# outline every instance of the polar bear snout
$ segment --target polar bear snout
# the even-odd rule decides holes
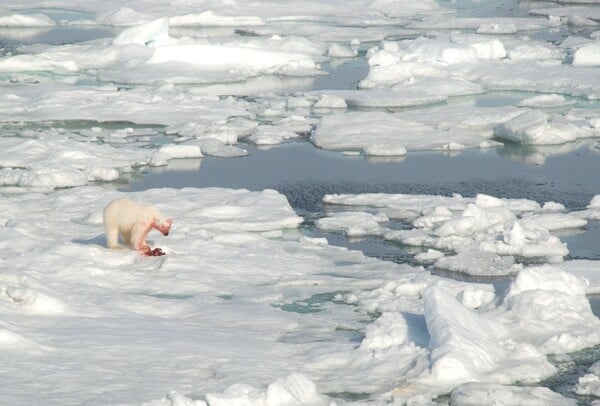
[[[162,221],[156,221],[154,224],[154,228],[161,232],[164,236],[168,236],[172,225],[172,219],[167,219],[167,220],[160,222]]]

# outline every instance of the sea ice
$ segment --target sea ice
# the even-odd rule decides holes
[[[517,32],[517,28],[514,23],[510,22],[511,23],[483,23],[477,27],[476,33],[480,34],[514,34]]]
[[[311,136],[311,141],[320,148],[340,151],[351,150],[357,150],[369,155],[405,155],[407,151],[432,150],[452,150],[470,148],[486,148],[497,144],[490,140],[486,133],[456,128],[447,129],[440,126],[434,127],[418,121],[407,119],[400,113],[394,114],[377,111],[372,112],[356,112],[340,113],[324,116]]]
[[[519,102],[518,106],[523,107],[531,107],[546,108],[559,107],[568,105],[575,104],[575,102],[571,100],[566,99],[563,95],[553,94],[547,95],[542,95],[530,97],[523,100]]]
[[[413,21],[407,26],[414,29],[455,29],[453,30],[466,29],[476,30],[482,26],[487,27],[496,25],[499,27],[505,27],[514,26],[516,31],[524,31],[537,30],[547,28],[556,27],[561,24],[559,20],[555,19],[523,18],[509,17],[471,18],[460,18],[453,16],[448,16],[435,15],[427,16],[419,21]]]
[[[248,153],[236,146],[239,138],[252,134],[257,125],[242,103],[234,100],[196,95],[187,91],[173,88],[121,91],[115,88],[88,87],[82,86],[75,90],[59,85],[39,85],[34,87],[6,86],[7,93],[0,97],[0,120],[7,122],[21,119],[41,122],[32,130],[25,127],[4,125],[14,136],[2,138],[5,145],[0,154],[3,169],[0,177],[2,186],[24,186],[51,189],[57,187],[74,187],[97,181],[114,181],[138,167],[166,165],[169,160],[175,158],[196,158],[202,156],[202,151],[209,155],[226,156],[242,156]],[[142,131],[133,127],[112,129],[110,124],[98,126],[99,122],[119,122],[154,124],[154,128]],[[176,141],[158,148],[149,137],[160,135],[164,131]],[[76,122],[81,126],[94,125],[91,129],[69,130],[64,128],[68,122]],[[86,103],[82,105],[79,98],[86,98]]]
[[[264,394],[281,399],[302,394],[302,399],[321,399],[311,381],[319,383],[319,393],[354,390],[376,392],[392,386],[399,365],[410,374],[410,365],[424,350],[415,346],[381,359],[357,348],[354,338],[365,325],[352,306],[327,300],[328,294],[351,289],[370,290],[403,274],[426,273],[404,266],[368,258],[361,254],[303,238],[295,231],[301,221],[281,194],[274,191],[250,192],[245,190],[209,189],[157,189],[131,195],[137,200],[152,203],[175,220],[169,237],[150,234],[150,244],[161,246],[167,255],[149,259],[129,250],[114,252],[104,247],[101,213],[108,200],[124,194],[93,186],[58,191],[47,195],[35,193],[7,196],[2,201],[0,220],[6,227],[2,235],[3,265],[8,270],[0,275],[0,309],[7,324],[3,335],[11,359],[0,368],[6,400],[39,403],[43,392],[45,404],[63,404],[65,399],[110,403],[151,401],[175,390],[216,399],[232,394],[225,388],[244,381],[256,389],[278,381],[269,391],[252,390],[260,398]],[[42,391],[22,392],[22,380],[34,381]],[[301,311],[307,300],[318,313]],[[298,372],[306,377],[281,378]],[[112,390],[97,394],[98,385]],[[66,387],[57,383],[70,382]]]
[[[56,25],[56,23],[46,15],[39,13],[34,14],[16,14],[0,16],[0,27],[51,27]]]
[[[591,45],[582,46],[576,50],[573,56],[573,65],[578,66],[600,66],[600,45],[596,44],[589,44]]]
[[[548,405],[563,406],[573,406],[577,404],[577,400],[565,397],[544,387],[527,387],[472,382],[460,385],[454,389],[451,394],[451,401],[453,405],[460,406],[475,406],[485,404],[492,399],[500,404],[513,405],[548,406]]]
[[[222,394],[212,393],[207,394],[207,400],[210,405],[219,406],[227,406],[233,403],[242,403],[246,405],[264,406],[277,405],[303,406],[301,405],[324,406],[330,405],[327,398],[317,392],[317,388],[315,384],[304,376],[300,374],[293,374],[285,378],[280,379],[270,384],[264,391],[256,389],[251,386],[237,384],[228,388]]]
[[[260,17],[254,16],[234,16],[216,15],[212,10],[208,10],[201,13],[194,13],[183,15],[173,16],[169,18],[169,24],[172,26],[209,26],[213,27],[218,26],[230,26],[234,27],[245,26],[261,26],[265,24],[264,20]]]
[[[280,192],[218,189],[161,189],[129,194],[134,198],[153,203],[175,220],[171,236],[150,235],[151,244],[162,246],[167,255],[148,259],[128,250],[113,252],[103,246],[102,207],[123,192],[85,185],[91,182],[117,180],[139,167],[205,155],[240,156],[248,153],[237,145],[241,139],[265,146],[308,135],[318,147],[375,156],[400,156],[415,150],[454,150],[499,146],[503,140],[542,145],[600,136],[600,115],[592,109],[565,109],[578,96],[578,106],[600,94],[596,34],[572,36],[559,44],[540,40],[537,32],[566,24],[588,28],[597,19],[597,7],[562,7],[534,12],[550,18],[459,18],[436,1],[352,0],[343,4],[313,0],[234,1],[127,1],[45,0],[44,7],[80,10],[98,23],[126,27],[116,37],[66,45],[38,44],[0,49],[0,120],[2,124],[0,185],[22,192],[0,198],[1,249],[0,297],[3,400],[11,404],[144,403],[154,406],[240,404],[252,405],[415,402],[430,403],[437,394],[450,394],[453,404],[476,404],[486,401],[538,404],[573,404],[569,399],[533,385],[556,371],[546,355],[572,352],[600,343],[600,325],[585,295],[600,292],[597,261],[562,261],[569,251],[556,235],[600,218],[600,197],[595,197],[586,209],[570,212],[560,204],[478,195],[474,197],[418,195],[327,195],[323,202],[345,206],[315,222],[322,231],[358,236],[375,235],[424,249],[414,259],[426,265],[476,275],[516,275],[506,292],[489,283],[473,283],[434,276],[427,269],[368,258],[360,252],[329,245],[324,238],[302,237],[299,217]],[[308,90],[329,58],[355,58],[366,50],[370,71],[357,90]],[[52,27],[57,23],[36,11],[36,0],[5,0],[0,7],[0,25]],[[496,90],[536,91],[517,106],[482,107],[478,102],[452,99]],[[598,364],[579,380],[576,392],[598,396]],[[352,108],[415,108],[399,112],[356,111]],[[403,221],[409,229],[390,229],[389,220]],[[530,267],[524,257],[553,264]],[[549,155],[539,151],[536,163]],[[13,13],[28,9],[28,16]]]
[[[37,132],[20,132],[27,137],[1,137],[0,142],[1,147],[0,160],[0,186],[17,186],[45,190],[59,188],[81,186],[96,181],[115,181],[125,173],[132,172],[134,167],[142,166],[151,164],[152,153],[130,146],[115,146],[108,144],[99,144],[93,139],[63,130],[55,129]]]
[[[498,138],[520,143],[525,144],[562,144],[582,138],[597,136],[598,132],[593,128],[573,122],[557,117],[553,120],[549,120],[549,116],[539,110],[525,110],[522,114],[512,119],[498,125],[495,130],[495,134]]]
[[[325,50],[307,39],[290,37],[286,38],[274,36],[267,39],[234,40],[221,43],[208,43],[204,41],[195,41],[190,38],[177,39],[169,35],[169,21],[166,17],[126,29],[111,41],[101,40],[90,43],[46,46],[34,52],[0,58],[0,72],[15,78],[23,72],[39,72],[61,74],[85,73],[89,70],[98,70],[97,75],[104,80],[125,83],[145,83],[168,82],[201,83],[237,81],[264,74],[311,76],[321,73],[312,56],[324,54]]]
[[[588,284],[586,292],[589,294],[600,294],[600,266],[599,261],[591,260],[571,260],[558,264],[554,265],[562,270],[584,279],[588,280]]]
[[[364,207],[372,206],[389,217],[412,223],[414,229],[388,229],[384,220],[371,225],[371,214],[359,212],[352,219],[351,212],[345,212],[342,218],[338,213],[319,221],[331,229],[347,229],[351,226],[356,229],[372,229],[372,234],[381,235],[387,240],[429,249],[430,254],[419,254],[415,259],[420,262],[431,263],[438,268],[474,275],[502,275],[518,273],[523,267],[514,260],[520,257],[538,257],[554,263],[561,260],[569,252],[565,244],[550,232],[579,228],[588,224],[579,212],[563,213],[564,207],[550,203],[541,206],[534,201],[519,199],[499,199],[481,194],[472,199],[460,197],[370,194],[360,195],[326,195],[323,200],[327,204]]]
[[[567,95],[586,97],[595,97],[599,90],[598,85],[589,78],[593,75],[593,67],[562,63],[566,60],[567,51],[564,47],[543,41],[533,40],[526,37],[518,38],[509,37],[493,38],[479,34],[450,33],[437,35],[433,38],[420,37],[396,42],[395,46],[386,42],[382,48],[374,47],[368,52],[370,68],[369,74],[359,85],[366,89],[392,89],[398,91],[418,85],[427,90],[425,94],[433,94],[442,80],[463,81],[465,90],[474,86],[481,86],[485,89],[531,91],[546,93],[561,93]],[[590,56],[583,58],[591,63],[594,59],[594,43],[590,43],[573,51]],[[430,88],[426,85],[429,81],[434,81]]]
[[[544,354],[570,352],[581,346],[585,347],[600,340],[600,336],[595,330],[600,322],[592,313],[585,294],[585,281],[555,268],[541,267],[527,269],[520,272],[497,308],[475,312],[462,306],[452,294],[442,288],[431,285],[424,293],[424,314],[430,336],[431,366],[417,378],[409,380],[394,390],[394,396],[406,402],[420,393],[436,390],[422,387],[432,385],[443,391],[462,382],[476,381],[507,385],[512,383],[519,376],[529,382],[535,382],[554,373],[555,367],[548,362]],[[523,396],[535,401],[534,391],[529,393],[513,393],[507,388],[503,389],[507,391],[496,396]],[[538,396],[562,399],[543,389]],[[453,396],[463,396],[459,388]],[[590,325],[580,329],[581,323]]]
[[[123,193],[92,187],[83,187],[50,193],[13,195],[2,200],[0,220],[6,226],[2,237],[3,265],[8,270],[0,276],[0,309],[10,327],[4,335],[20,343],[21,352],[10,351],[10,361],[0,369],[7,399],[40,401],[38,394],[19,391],[21,379],[38,382],[47,404],[60,404],[65,397],[107,402],[192,400],[175,393],[196,393],[197,402],[219,400],[305,399],[327,401],[323,394],[359,390],[378,396],[430,396],[472,379],[505,384],[542,379],[554,371],[543,354],[572,351],[600,342],[598,321],[590,312],[584,280],[553,268],[523,269],[507,295],[496,293],[492,285],[454,281],[430,275],[421,269],[365,257],[362,253],[329,246],[325,241],[300,237],[296,230],[301,221],[281,194],[274,191],[253,192],[215,188],[156,189],[130,195],[137,200],[151,202],[175,220],[170,236],[149,235],[151,244],[162,246],[167,254],[159,258],[145,258],[132,251],[111,252],[105,248],[100,216],[107,201]],[[441,218],[467,209],[474,204],[489,211],[488,219],[545,210],[533,201],[513,199],[386,195],[329,196],[328,201],[377,205],[387,217],[418,219],[426,212]],[[445,369],[452,359],[460,359],[462,375]],[[124,384],[128,385],[99,395],[95,388]],[[399,380],[408,383],[404,389],[391,390]],[[361,336],[360,346],[346,334]],[[69,377],[69,388],[56,385]],[[51,365],[68,365],[57,372]],[[431,380],[433,370],[441,380]],[[546,211],[561,207],[548,204]],[[375,321],[369,314],[382,313]],[[486,356],[496,350],[497,358]],[[103,363],[111,368],[97,369]]]
[[[583,376],[578,379],[578,383],[575,388],[575,392],[579,395],[584,395],[589,396],[600,397],[600,361],[597,361],[588,369],[587,374]]]
[[[327,52],[328,56],[329,56],[333,58],[352,58],[356,56],[357,52],[342,45],[335,43],[330,45]]]
[[[316,224],[318,228],[324,231],[344,231],[345,235],[349,237],[361,237],[371,235],[381,235],[384,231],[380,224],[388,221],[387,216],[381,214],[375,215],[368,213],[345,212],[334,213],[327,217],[317,220]]]
[[[48,84],[32,86],[6,85],[2,87],[3,92],[0,105],[0,118],[1,122],[28,121],[79,121],[84,120],[102,122],[129,122],[141,124],[155,124],[169,126],[180,126],[184,124],[194,123],[203,130],[216,123],[225,123],[229,117],[248,117],[249,115],[241,103],[232,99],[220,99],[216,97],[196,95],[183,89],[164,87],[157,89],[148,88],[127,90],[112,86],[97,87],[87,86],[78,86],[74,88],[69,86]]]
[[[344,109],[348,107],[344,99],[340,97],[335,95],[323,94],[317,101],[313,106],[314,108],[339,109]]]
[[[389,148],[377,148],[385,155],[400,155],[393,151],[402,151],[401,146],[408,151],[431,150],[451,150],[471,148],[488,148],[500,145],[502,140],[532,145],[553,145],[600,136],[599,118],[595,113],[575,108],[567,112],[544,112],[538,109],[508,106],[495,108],[477,106],[470,102],[464,102],[393,113],[378,111],[358,111],[339,112],[322,117],[311,137],[311,141],[320,148],[340,151],[349,150],[364,152],[375,146]],[[368,91],[340,91],[333,93],[345,99],[349,105],[373,107],[411,105],[436,102],[441,99],[422,95],[413,100],[411,91],[404,95],[400,90],[394,91],[377,89]],[[553,100],[545,98],[533,99],[530,103],[548,103]]]

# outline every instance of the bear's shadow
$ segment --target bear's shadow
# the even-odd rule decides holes
[[[76,238],[78,239],[73,239],[72,242],[76,244],[87,245],[95,245],[105,247],[105,236],[102,234],[95,237],[88,239]]]
[[[89,239],[78,238],[71,240],[74,244],[77,244],[93,246],[99,246],[105,248],[106,246],[106,239],[104,234],[101,234],[97,236]],[[147,240],[148,244],[152,245],[153,244],[153,240]]]

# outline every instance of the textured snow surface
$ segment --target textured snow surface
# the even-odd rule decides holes
[[[499,154],[527,153],[527,164],[542,165],[553,155],[571,153],[585,143],[596,154],[600,135],[599,9],[596,4],[522,4],[508,11],[506,3],[476,4],[465,10],[459,2],[372,0],[329,1],[153,0],[3,0],[0,8],[0,336],[2,403],[18,405],[143,404],[157,406],[435,404],[438,394],[455,405],[506,404],[573,405],[574,400],[549,390],[543,380],[565,372],[555,364],[600,344],[600,320],[593,314],[589,296],[600,293],[600,261],[571,258],[567,238],[593,230],[600,218],[600,194],[576,209],[557,203],[486,195],[382,194],[326,195],[320,217],[301,218],[279,191],[214,188],[153,189],[132,193],[114,190],[153,168],[199,171],[202,161],[241,158],[260,148],[297,140],[350,156],[335,159],[418,160],[424,150],[455,156],[464,150],[498,148]],[[108,202],[123,195],[153,205],[174,221],[169,237],[151,230],[148,241],[167,255],[148,258],[128,249],[113,251],[106,248],[101,213]],[[330,236],[406,248],[411,266],[378,259],[327,242]],[[600,365],[596,362],[581,370],[568,393],[592,401],[600,396]],[[287,161],[274,168],[284,176]]]

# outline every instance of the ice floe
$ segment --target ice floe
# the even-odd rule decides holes
[[[39,13],[35,14],[18,14],[6,15],[4,16],[0,15],[0,26],[7,27],[51,27],[56,25],[56,23],[46,15]]]
[[[547,95],[543,95],[535,96],[524,99],[520,102],[519,102],[518,106],[523,107],[528,107],[549,108],[570,105],[576,103],[572,100],[568,100],[562,95],[552,94]]]
[[[588,369],[587,374],[579,378],[578,383],[575,388],[575,392],[579,395],[585,395],[589,396],[600,397],[600,361],[595,363]]]
[[[93,43],[74,44],[43,47],[34,52],[0,58],[0,72],[14,79],[21,73],[39,72],[58,74],[84,74],[92,70],[103,80],[125,83],[148,83],[165,82],[204,83],[242,80],[262,74],[272,74],[298,76],[309,76],[319,74],[319,69],[313,59],[313,55],[304,53],[307,51],[320,54],[325,52],[314,45],[308,40],[300,38],[286,38],[274,36],[268,39],[232,40],[221,43],[209,43],[199,40],[195,41],[189,38],[179,39],[169,36],[169,18],[162,18],[140,25],[134,26],[123,31],[111,41],[99,40]]]
[[[478,381],[482,391],[484,387],[483,382],[494,382],[488,389],[500,391],[494,399],[504,396],[527,399],[541,405],[553,398],[560,404],[566,400],[546,389],[506,387],[517,380],[533,383],[553,374],[556,369],[547,359],[545,354],[568,352],[597,343],[600,337],[595,330],[600,322],[592,313],[585,295],[586,280],[549,266],[522,270],[505,294],[497,294],[496,298],[479,303],[480,307],[468,307],[458,299],[465,297],[465,292],[486,292],[473,286],[466,289],[436,283],[412,284],[416,291],[410,291],[407,279],[400,285],[388,285],[374,291],[349,295],[348,299],[370,310],[395,309],[407,317],[408,312],[422,314],[426,325],[425,337],[429,336],[427,347],[430,352],[430,364],[415,377],[408,379],[391,392],[397,400],[407,402],[454,388],[453,398],[468,395],[462,391],[470,392],[465,382]],[[406,320],[384,313],[380,318],[387,328],[373,326],[373,332],[378,331],[380,342],[368,335],[362,343],[369,348],[385,348],[405,351],[416,343],[405,337],[420,337],[424,326],[412,323],[407,325]],[[407,297],[423,297],[422,310],[406,308]],[[584,318],[591,328],[579,329]],[[476,396],[476,387],[473,388],[471,396]]]
[[[564,64],[566,57],[565,48],[543,41],[538,41],[527,38],[518,39],[506,38],[490,38],[484,35],[457,33],[440,34],[433,38],[421,37],[384,44],[382,48],[371,48],[369,56],[370,70],[368,76],[359,84],[364,89],[391,88],[395,90],[409,89],[417,85],[433,92],[437,85],[437,81],[429,87],[427,83],[432,80],[439,81],[444,79],[464,82],[464,94],[469,94],[473,86],[479,85],[486,89],[500,90],[504,89],[533,91],[548,93],[558,92],[568,95],[594,98],[598,91],[598,85],[589,79],[593,72],[593,66],[581,66],[595,63],[594,43],[590,41],[574,52],[581,52],[581,57],[573,60],[573,64]]]
[[[243,104],[233,99],[222,99],[198,95],[176,88],[146,89],[154,94],[139,90],[124,91],[113,87],[80,87],[75,91],[63,85],[22,86],[4,86],[5,94],[1,96],[0,117],[9,136],[3,137],[1,185],[6,186],[21,186],[47,188],[80,186],[95,181],[114,181],[138,167],[166,165],[170,159],[201,158],[204,154],[229,157],[247,155],[246,151],[236,146],[239,139],[252,133],[257,125]],[[154,143],[153,138],[165,134],[171,136],[171,142]],[[32,126],[19,125],[20,120],[39,123]],[[86,100],[85,105],[80,102],[81,98]],[[143,124],[152,127],[144,129]]]
[[[274,191],[253,192],[215,188],[156,189],[129,195],[135,199],[155,204],[175,220],[170,236],[150,235],[150,244],[161,246],[167,254],[159,258],[145,258],[132,251],[111,252],[104,247],[101,212],[107,202],[122,193],[91,186],[40,194],[9,195],[2,200],[2,263],[7,271],[0,276],[0,304],[6,324],[2,342],[11,343],[10,360],[0,371],[6,386],[7,399],[41,400],[36,393],[23,394],[16,383],[22,378],[36,381],[48,404],[59,404],[65,395],[71,399],[122,400],[168,405],[176,401],[197,402],[244,401],[254,405],[269,399],[301,403],[330,402],[328,394],[355,390],[370,393],[373,399],[415,399],[443,393],[470,380],[508,385],[517,382],[536,382],[555,371],[544,354],[571,352],[600,342],[598,320],[592,314],[585,296],[588,284],[583,278],[550,266],[521,270],[507,293],[497,292],[492,285],[454,281],[431,275],[422,269],[369,258],[357,252],[330,246],[322,239],[303,237],[296,231],[302,219],[294,213],[284,196]],[[472,199],[437,196],[364,196],[346,197],[364,203],[376,197],[387,217],[392,212],[391,201],[398,201],[394,214],[415,218],[428,202],[454,210],[470,206]],[[507,208],[518,213],[541,209],[534,201],[478,198],[483,207]],[[128,384],[116,394],[98,394],[94,388],[123,384]],[[49,375],[44,367],[59,362],[67,367]],[[68,389],[56,385],[71,376]],[[106,361],[112,368],[98,370],[97,365]],[[383,222],[385,215],[371,218]]]
[[[584,227],[588,222],[580,212],[565,213],[562,205],[547,203],[542,207],[534,201],[519,199],[501,199],[479,194],[475,198],[403,195],[367,194],[363,195],[325,195],[324,200],[326,204],[375,209],[381,214],[373,215],[359,211],[353,218],[350,212],[332,214],[328,217],[319,221],[317,225],[327,231],[344,231],[349,235],[379,235],[388,240],[411,246],[424,247],[428,251],[415,256],[415,260],[443,269],[474,275],[503,275],[519,272],[524,266],[515,260],[521,258],[542,258],[553,263],[562,260],[569,252],[566,245],[551,233],[558,230],[568,230]],[[394,230],[386,227],[386,217],[412,223],[413,229]]]
[[[573,406],[577,404],[577,400],[565,397],[544,387],[528,387],[505,385],[479,383],[473,382],[460,385],[451,392],[451,401],[453,405],[462,406],[484,404],[493,398],[496,402],[507,404],[525,404],[534,406],[555,405]]]
[[[460,150],[470,148],[488,148],[501,145],[503,140],[522,144],[539,145],[563,144],[582,139],[598,137],[600,134],[595,113],[574,109],[566,113],[556,112],[547,113],[535,108],[524,108],[508,107],[496,108],[475,106],[471,103],[456,104],[428,107],[425,115],[422,110],[407,111],[392,113],[377,111],[354,112],[339,112],[322,117],[311,137],[311,141],[320,148],[340,151],[353,150],[370,155],[369,151],[378,151],[372,155],[404,155],[406,151],[439,150]],[[336,94],[347,99],[348,104],[368,104],[369,91],[349,93],[341,91]],[[389,93],[373,93],[373,106],[378,104],[394,104],[397,99],[388,99],[387,96],[396,97]],[[530,100],[530,103],[550,103],[548,98]],[[418,104],[418,101],[410,100],[410,104]],[[397,100],[406,100],[403,95]],[[436,99],[425,99],[430,102]],[[355,93],[359,101],[354,99]]]
[[[407,151],[432,150],[461,150],[467,148],[487,148],[500,144],[475,132],[437,128],[421,122],[405,119],[402,114],[396,114],[377,111],[373,112],[353,112],[333,114],[323,117],[310,138],[313,143],[320,148],[340,151],[351,150],[357,150],[368,155],[405,155]]]

